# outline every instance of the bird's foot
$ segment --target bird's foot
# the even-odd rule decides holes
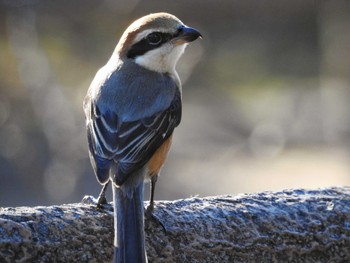
[[[105,195],[101,195],[97,198],[96,207],[99,209],[104,208],[104,205],[107,205],[108,203],[106,198]]]
[[[149,204],[145,210],[146,217],[147,216],[152,216],[153,214],[154,208],[154,204]]]
[[[97,209],[103,209],[105,205],[109,204],[108,203],[106,197],[106,192],[110,182],[109,180],[108,182],[104,184],[100,193],[97,199],[96,205]]]
[[[145,212],[146,217],[149,218],[150,218],[159,224],[163,229],[166,234],[168,231],[166,227],[162,222],[154,213],[154,204],[149,204],[146,209]]]
[[[105,196],[99,196],[97,199],[90,195],[85,195],[87,196],[84,196],[81,202],[84,204],[88,205],[92,205],[96,206],[97,209],[102,209],[105,207],[103,206],[108,204],[107,200]]]

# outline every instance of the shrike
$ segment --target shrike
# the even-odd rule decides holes
[[[131,24],[123,34],[107,64],[99,70],[91,84],[84,101],[90,160],[98,181],[105,186],[102,195],[110,180],[113,186],[115,240],[114,245],[114,262],[147,262],[144,240],[144,208],[143,204],[144,179],[151,179],[151,197],[149,210],[153,209],[153,199],[156,180],[165,161],[169,150],[174,129],[179,125],[181,118],[181,83],[175,68],[178,60],[183,53],[187,44],[201,36],[197,30],[186,26],[176,17],[167,13],[156,13],[142,17]]]

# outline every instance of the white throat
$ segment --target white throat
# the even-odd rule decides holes
[[[162,46],[161,47],[147,52],[143,55],[136,57],[135,62],[139,65],[148,69],[154,71],[161,73],[171,73],[175,72],[175,67],[179,59],[183,53],[187,45],[188,44],[183,44],[175,46],[169,43]]]

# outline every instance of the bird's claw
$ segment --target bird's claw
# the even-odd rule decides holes
[[[108,204],[107,200],[105,196],[99,196],[96,203],[96,207],[99,209],[104,208],[104,205]]]
[[[88,195],[84,196],[81,202],[84,204],[89,205],[95,205],[97,209],[101,209],[104,208],[104,205],[108,204],[107,200],[105,196],[101,197],[99,196],[97,199],[92,196]]]
[[[168,232],[167,229],[160,219],[153,213],[154,211],[154,206],[155,205],[151,204],[149,205],[148,205],[145,211],[145,213],[146,217],[147,217],[152,219],[160,225],[163,229],[166,234]]]

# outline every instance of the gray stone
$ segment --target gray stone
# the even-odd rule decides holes
[[[288,190],[280,192],[267,192],[234,196],[221,196],[157,202],[155,208],[154,215],[162,224],[152,218],[147,218],[145,224],[147,250],[149,262],[328,262],[350,262],[350,187],[313,190]],[[0,262],[110,262],[113,254],[113,213],[111,205],[106,205],[104,209],[96,209],[94,205],[83,203],[44,207],[32,207],[0,208]]]

